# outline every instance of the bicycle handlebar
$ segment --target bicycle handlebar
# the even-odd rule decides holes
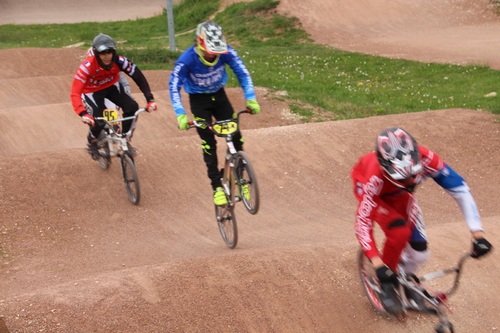
[[[213,129],[213,125],[217,123],[219,121],[213,122],[209,122],[205,120],[197,121],[199,120],[191,120],[193,121],[189,121],[190,128],[207,126],[210,130],[214,132]],[[247,108],[247,109],[237,112],[236,117],[225,120],[221,122],[234,120],[238,121],[240,114],[245,113],[250,113],[251,115],[251,110]]]
[[[447,295],[450,295],[454,293],[458,287],[462,268],[464,264],[467,259],[473,256],[473,253],[470,251],[463,255],[462,255],[457,264],[457,266],[439,271],[431,273],[425,275],[420,278],[420,282],[425,282],[437,278],[442,277],[449,274],[454,273],[456,274],[452,288],[447,292]]]
[[[430,280],[447,275],[451,273],[455,273],[459,274],[465,261],[469,258],[472,257],[472,252],[468,252],[462,256],[458,262],[457,266],[447,269],[427,274],[420,278],[420,281],[426,281]]]
[[[103,117],[95,117],[94,119],[98,120],[102,120],[111,125],[119,123],[124,121],[131,120],[137,118],[138,114],[142,112],[147,111],[147,109],[143,108],[141,108],[136,111],[133,116],[122,118],[117,119],[113,120],[110,121]]]

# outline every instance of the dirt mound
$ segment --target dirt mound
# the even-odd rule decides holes
[[[81,22],[102,22],[123,20],[149,17],[161,14],[166,5],[166,0],[150,0],[146,1],[128,0],[112,1],[88,0],[84,1],[72,0],[46,0],[42,2],[35,0],[2,0],[0,3],[0,24],[55,24]],[[179,0],[173,0],[176,4]]]
[[[434,150],[466,178],[475,196],[490,242],[500,244],[498,190],[494,180],[500,177],[498,153],[500,138],[497,117],[485,111],[454,109],[304,125],[291,116],[286,105],[261,87],[257,92],[263,113],[242,118],[246,149],[256,168],[262,195],[261,212],[251,217],[241,205],[235,209],[241,238],[236,250],[225,247],[215,224],[209,184],[195,131],[178,131],[167,89],[169,71],[146,72],[161,110],[142,116],[133,141],[139,150],[137,165],[142,191],[141,205],[135,206],[128,201],[116,161],[105,172],[84,153],[86,128],[70,108],[69,95],[70,84],[84,51],[27,49],[21,50],[0,50],[0,173],[0,291],[0,313],[11,332],[367,332],[430,332],[437,320],[433,317],[411,314],[405,323],[382,319],[373,312],[356,278],[355,255],[358,247],[353,230],[355,204],[349,174],[350,168],[360,155],[372,150],[375,136],[387,126],[400,126],[411,132],[420,143]],[[280,9],[300,18],[313,37],[334,36],[333,41],[382,36],[406,47],[418,32],[417,20],[438,34],[452,27],[478,29],[497,25],[485,1],[421,2],[353,1],[349,7],[339,1],[310,0],[305,8],[299,0],[281,0]],[[500,265],[499,256],[493,255],[483,260],[467,262],[459,293],[450,300],[455,314],[450,316],[458,332],[484,332],[499,329],[497,287],[493,282]],[[470,245],[469,234],[454,201],[431,181],[418,188],[434,256],[423,273],[450,266]],[[468,33],[460,40],[451,38],[452,51],[442,53],[442,61],[468,53]],[[245,106],[238,89],[227,89],[236,108]],[[371,53],[392,49],[386,44],[361,44]],[[421,54],[439,54],[440,50],[423,44]],[[100,1],[100,7],[115,8],[114,2]],[[16,2],[6,3],[22,12],[24,7]],[[481,24],[476,18],[477,12],[487,17]],[[139,91],[133,90],[138,101],[144,101]],[[480,61],[490,62],[488,51]],[[453,12],[455,19],[443,20]],[[62,11],[65,1],[57,2]]]
[[[500,17],[495,14],[496,6],[488,0],[445,0],[441,1],[423,0],[418,1],[396,0],[355,0],[347,2],[340,0],[325,1],[317,0],[306,1],[282,0],[278,8],[279,12],[298,17],[305,28],[317,42],[333,46],[344,50],[418,61],[460,64],[476,64],[487,65],[495,69],[500,69],[500,62],[496,54],[500,46],[499,32],[500,28]]]

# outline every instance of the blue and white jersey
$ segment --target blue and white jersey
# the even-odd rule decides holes
[[[170,78],[169,87],[172,104],[177,116],[185,113],[182,103],[180,91],[183,85],[185,87],[185,91],[190,94],[208,94],[217,92],[226,85],[228,77],[226,70],[226,64],[233,70],[243,90],[244,94],[246,100],[256,99],[253,83],[250,75],[242,60],[234,49],[228,45],[228,54],[221,54],[216,64],[212,66],[208,66],[202,63],[194,45],[193,45],[182,54],[176,62]]]

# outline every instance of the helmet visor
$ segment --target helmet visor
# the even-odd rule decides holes
[[[98,46],[98,47],[96,51],[99,53],[113,53],[115,50],[113,48],[109,48],[109,47],[105,45],[102,45]]]
[[[214,55],[221,54],[227,54],[228,50],[227,45],[224,39],[222,40],[213,40],[209,41],[205,39],[202,39],[199,44],[199,48],[203,51],[208,52],[206,53]]]

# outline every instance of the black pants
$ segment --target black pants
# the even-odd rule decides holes
[[[104,99],[107,99],[120,107],[123,111],[123,117],[133,116],[139,107],[137,102],[128,94],[123,86],[119,81],[115,84],[105,89],[91,93],[85,94],[83,96],[87,111],[90,114],[94,117],[103,117],[103,112],[106,108]],[[103,121],[95,121],[95,127],[89,127],[90,129],[88,138],[89,142],[98,138],[99,134],[105,125]],[[132,120],[123,122],[122,127],[122,133],[127,133],[131,128]]]
[[[209,122],[216,120],[225,120],[233,117],[234,110],[225,93],[224,89],[220,89],[218,92],[210,94],[190,94],[189,96],[191,111],[195,119],[205,120]],[[214,189],[221,186],[221,174],[218,167],[217,148],[217,141],[214,134],[208,129],[197,128],[197,131],[202,141],[203,157],[208,170],[207,173],[211,181],[212,188]],[[241,134],[239,131],[233,136],[233,142],[236,150],[242,150],[243,142]]]

